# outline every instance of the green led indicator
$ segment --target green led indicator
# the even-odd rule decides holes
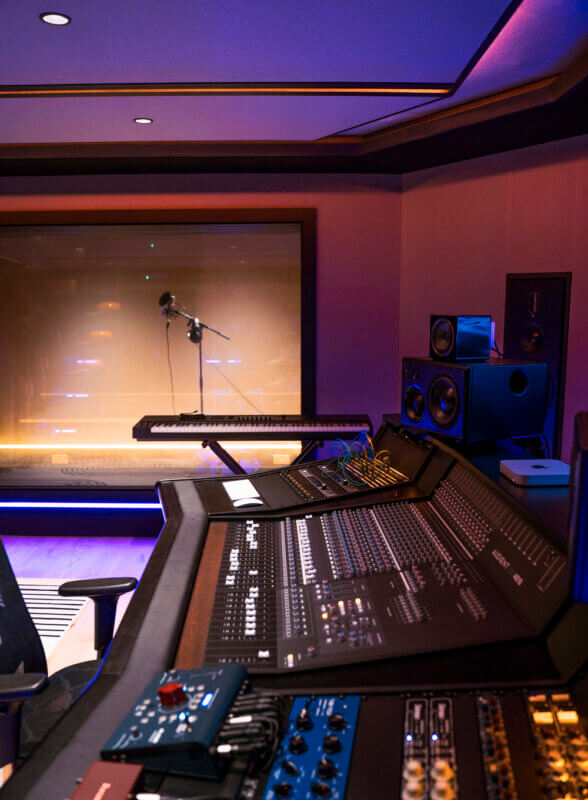
[[[149,280],[150,279],[150,275],[148,274],[145,275],[145,280]]]
[[[155,247],[155,243],[151,242],[149,245],[150,248],[154,248]]]

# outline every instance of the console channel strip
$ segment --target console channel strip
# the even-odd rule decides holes
[[[430,500],[392,502],[273,520],[260,518],[228,523],[207,639],[204,664],[241,661],[252,671],[305,669],[511,639],[539,633],[562,602],[566,591],[565,558],[545,536],[484,487],[471,482],[469,474],[459,465],[440,483]]]

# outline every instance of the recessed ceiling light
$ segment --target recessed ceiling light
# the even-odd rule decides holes
[[[153,119],[147,118],[134,118],[134,122],[138,124],[149,124],[153,122]]]
[[[40,15],[40,19],[44,22],[51,25],[56,25],[61,26],[69,24],[71,22],[71,18],[67,15],[55,12],[45,12]]]

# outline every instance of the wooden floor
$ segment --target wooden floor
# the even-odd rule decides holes
[[[62,582],[75,579],[109,577],[136,577],[139,581],[157,540],[153,538],[89,537],[74,537],[18,536],[9,535],[1,537],[17,579],[57,579]],[[48,670],[51,674],[71,664],[94,659],[96,655],[94,644],[93,603],[89,601],[53,650],[47,654]],[[120,598],[117,607],[115,632],[132,597],[130,592]]]
[[[19,578],[59,578],[64,580],[105,577],[133,577],[140,578],[156,542],[156,538],[90,537],[65,536],[61,537],[2,535],[0,531],[1,536],[15,575]]]

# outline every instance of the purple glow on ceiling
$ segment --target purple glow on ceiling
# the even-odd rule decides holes
[[[382,0],[347,5],[331,0],[274,3],[266,0],[245,4],[236,0],[168,0],[132,0],[122,5],[116,0],[65,8],[73,22],[61,28],[42,24],[30,0],[9,0],[3,16],[4,43],[0,51],[0,79],[4,85],[83,83],[272,81],[277,82],[450,82],[455,80],[508,6],[507,0],[450,0],[442,5],[436,0],[397,4]],[[405,97],[137,97],[0,99],[0,143],[174,141],[310,141],[335,134],[360,135],[558,73],[578,54],[588,32],[588,3],[571,0],[525,0],[452,98],[444,99]],[[147,115],[155,124],[139,126],[132,119]]]
[[[452,0],[440,4],[437,0],[413,0],[409,3],[394,3],[387,0],[342,3],[337,0],[280,0],[257,0],[247,3],[237,0],[141,0],[102,0],[98,3],[66,4],[64,11],[72,15],[72,23],[61,28],[42,24],[28,2],[9,0],[3,9],[4,44],[0,50],[0,72],[2,84],[180,82],[307,82],[312,81],[453,82],[507,7],[509,0]]]
[[[466,101],[498,92],[545,77],[558,74],[578,55],[588,35],[588,3],[581,4],[570,0],[526,0],[515,12],[500,34],[493,42],[453,97],[434,101],[413,112],[402,113],[387,119],[375,120],[345,132],[347,134],[366,134],[423,114],[460,104]]]

